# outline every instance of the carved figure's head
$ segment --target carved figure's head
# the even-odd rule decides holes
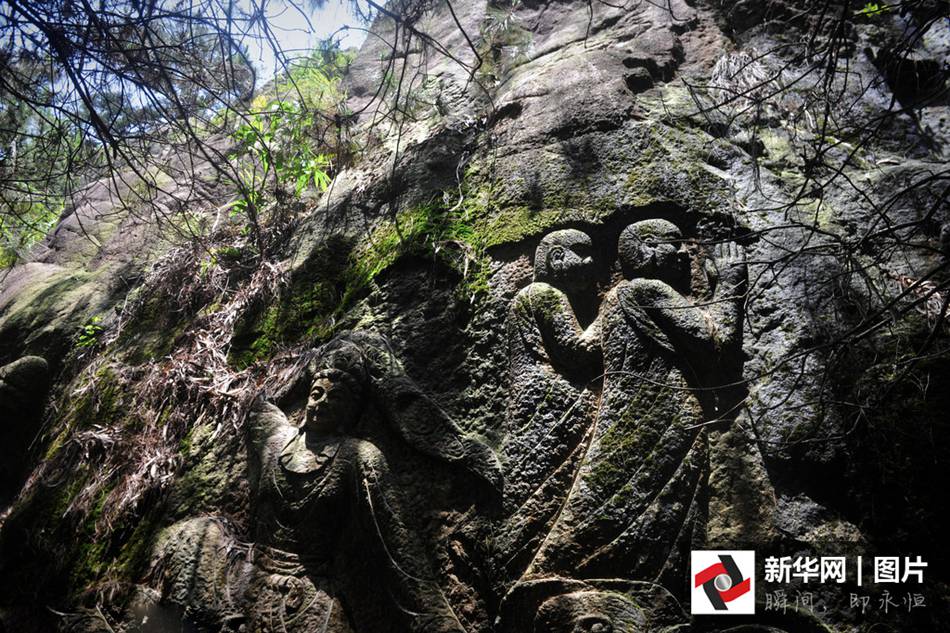
[[[535,280],[546,282],[559,287],[572,287],[584,284],[590,280],[593,263],[591,238],[584,232],[573,229],[562,229],[548,234],[541,241],[536,250],[534,265]]]
[[[621,232],[618,245],[619,256],[624,275],[628,278],[646,278],[659,279],[676,286],[689,279],[689,255],[682,246],[683,241],[682,234],[678,227],[669,221],[660,219],[653,219],[632,223]]]
[[[308,431],[327,432],[346,429],[358,420],[365,400],[366,384],[365,368],[362,355],[357,347],[351,344],[342,344],[326,349],[318,370],[314,373],[307,402],[304,429]]]
[[[356,380],[348,373],[336,370],[325,370],[315,376],[308,397],[304,429],[310,431],[327,431],[344,428],[359,415],[361,408],[360,400],[362,390]]]
[[[554,633],[638,633],[646,629],[646,619],[640,607],[627,596],[619,593],[593,590],[576,592],[552,597],[543,603],[538,610],[533,630]]]
[[[551,577],[519,582],[510,590],[501,603],[495,630],[499,633],[631,633],[678,628],[689,620],[674,597],[663,587],[654,583],[616,579],[582,580]]]

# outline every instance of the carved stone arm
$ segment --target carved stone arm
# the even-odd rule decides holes
[[[601,328],[600,319],[596,319],[586,330],[581,327],[566,295],[561,291],[543,282],[536,282],[527,288],[523,296],[519,297],[539,328],[545,347],[552,360],[567,368],[580,369],[589,374],[596,374],[601,364]]]
[[[268,449],[268,442],[279,429],[290,424],[285,415],[276,405],[260,398],[253,405],[251,412],[248,417],[247,438],[249,452],[262,463]]]
[[[450,416],[418,387],[412,380],[405,376],[391,378],[378,387],[377,394],[394,429],[410,446],[427,455],[449,464],[458,464],[485,482],[494,490],[500,493],[502,485],[501,468],[496,457],[489,447],[473,437],[465,434]]]
[[[676,347],[682,346],[691,353],[702,354],[712,353],[715,347],[713,325],[708,317],[703,311],[666,283],[655,279],[637,279],[620,285],[617,291],[617,298],[628,317],[647,330],[654,328],[658,331],[652,337],[656,339],[664,337]]]

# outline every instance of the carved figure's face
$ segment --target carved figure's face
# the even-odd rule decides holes
[[[649,220],[633,224],[622,232],[618,249],[625,275],[631,278],[636,277],[658,279],[669,281],[688,279],[690,267],[690,257],[683,244],[681,234],[676,226],[664,220]]]
[[[549,633],[638,633],[644,630],[645,619],[639,607],[626,596],[611,592],[589,591],[582,591],[550,598],[540,607],[535,622],[535,631]]]
[[[664,236],[654,236],[646,235],[641,243],[640,249],[647,268],[655,272],[666,270],[681,270],[684,263],[688,263],[688,254],[678,245],[670,241]]]
[[[593,247],[589,235],[577,230],[567,229],[553,232],[543,239],[536,254],[536,278],[540,281],[547,281],[563,286],[577,286],[590,282],[593,268]]]
[[[568,281],[576,281],[585,279],[589,274],[593,264],[593,259],[591,253],[592,249],[589,244],[576,244],[569,246],[555,246],[549,252],[549,265],[556,278]]]
[[[328,370],[317,374],[312,383],[307,403],[304,427],[305,431],[326,432],[345,428],[354,422],[360,411],[359,396],[351,380],[343,376],[344,372],[337,370]]]

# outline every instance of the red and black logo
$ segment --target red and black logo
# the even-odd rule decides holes
[[[750,591],[750,579],[744,578],[738,566],[730,554],[718,554],[719,562],[711,565],[695,574],[694,587],[702,587],[714,609],[718,611],[728,611],[727,604]]]

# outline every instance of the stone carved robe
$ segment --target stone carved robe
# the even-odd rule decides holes
[[[223,520],[213,517],[200,517],[177,523],[164,532],[156,547],[155,556],[159,563],[161,601],[146,598],[140,608],[147,624],[141,633],[180,630],[183,621],[204,626],[223,633],[246,631],[258,633],[353,633],[353,628],[331,581],[315,574],[311,562],[291,552],[237,541],[232,530]]]
[[[707,458],[704,408],[697,379],[703,370],[689,363],[702,354],[713,355],[711,329],[701,311],[662,281],[648,279],[621,282],[607,297],[603,312],[604,386],[594,434],[566,505],[530,569],[528,575],[564,574],[577,578],[630,578],[680,581],[667,576],[682,569],[683,559],[696,530],[702,527]]]
[[[600,354],[597,323],[586,331],[580,327],[566,294],[548,283],[535,282],[519,292],[512,303],[509,318],[509,340],[511,360],[511,387],[508,412],[509,430],[504,448],[505,476],[505,523],[498,533],[496,546],[502,571],[510,578],[518,577],[532,557],[569,491],[593,423],[596,393],[587,388],[589,381],[598,374]]]
[[[391,479],[386,457],[375,444],[362,438],[326,436],[310,437],[291,424],[276,406],[264,402],[252,418],[250,444],[258,449],[257,506],[255,540],[300,555],[310,574],[328,574],[338,588],[357,631],[383,631],[444,632],[464,630],[445,598],[428,565],[427,553],[405,520],[408,515],[398,486]]]

